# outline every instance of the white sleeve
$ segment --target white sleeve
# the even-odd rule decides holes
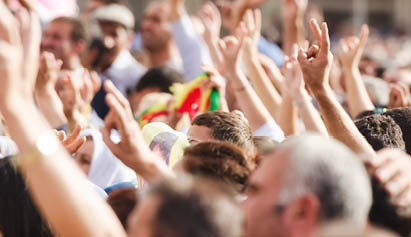
[[[16,155],[18,153],[18,149],[17,146],[13,140],[8,137],[4,136],[0,136],[0,158],[4,158],[4,157]]]
[[[279,126],[274,120],[275,119],[271,119],[263,125],[253,133],[253,136],[264,136],[269,137],[274,140],[278,142],[282,142],[285,138],[284,134],[282,130]]]
[[[187,81],[190,81],[196,78],[202,71],[202,64],[210,64],[211,60],[208,49],[205,43],[200,35],[195,31],[192,23],[188,15],[184,15],[179,19],[172,24],[172,28],[173,36],[178,48],[183,62],[184,72]]]

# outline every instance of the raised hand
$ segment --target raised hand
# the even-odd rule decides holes
[[[411,168],[411,157],[405,153],[399,150],[391,149],[385,149],[377,153],[377,157],[373,159],[368,160],[366,163],[372,168],[372,172],[375,176],[384,186],[386,190],[390,195],[395,204],[400,208],[411,208],[411,174],[409,171]]]
[[[32,93],[35,85],[36,77],[39,65],[39,61],[38,60],[40,52],[41,30],[40,21],[38,16],[36,12],[32,10],[32,6],[26,1],[20,1],[20,3],[23,7],[18,9],[16,12],[16,17],[19,23],[20,28],[21,40],[23,48],[24,54],[22,67],[23,71],[23,75],[26,81],[25,85],[26,93]]]
[[[95,71],[90,72],[86,69],[83,73],[82,78],[82,85],[80,89],[80,93],[82,100],[82,112],[86,106],[90,105],[91,102],[95,95],[99,90],[101,86],[101,80],[98,75]]]
[[[58,138],[62,143],[67,150],[69,154],[73,155],[74,154],[83,146],[86,141],[86,137],[80,137],[80,134],[82,129],[81,125],[78,125],[71,134],[67,137],[65,132],[63,131],[56,131],[56,134]]]
[[[342,39],[340,42],[340,57],[343,67],[350,70],[354,68],[358,68],[359,64],[361,58],[366,45],[369,34],[369,29],[368,25],[363,25],[361,31],[360,38],[354,36]]]
[[[246,27],[243,27],[245,31],[244,46],[243,45],[244,51],[244,57],[243,57],[245,61],[248,61],[254,58],[257,62],[258,60],[259,55],[258,48],[258,43],[261,33],[261,12],[258,8],[254,10],[248,9],[245,14],[243,20],[244,24],[242,24]]]
[[[221,73],[226,77],[236,70],[240,70],[239,68],[240,60],[242,56],[242,47],[244,39],[244,33],[245,33],[240,27],[237,34],[238,38],[231,36],[225,37],[224,39],[220,40],[218,45],[223,58],[223,65]]]
[[[104,142],[117,158],[119,158],[124,164],[132,169],[146,180],[149,182],[159,177],[159,176],[168,175],[170,171],[164,162],[150,151],[142,136],[139,126],[133,115],[128,101],[112,83],[111,81],[106,81],[104,87],[107,92],[106,101],[110,109],[108,114],[105,119],[105,127],[101,129]],[[111,139],[111,133],[114,128],[119,131],[122,140],[118,143],[114,143]]]
[[[283,0],[283,8],[282,12],[284,20],[285,19],[294,19],[298,17],[303,17],[308,5],[308,0]]]
[[[48,52],[44,52],[41,56],[40,61],[40,65],[35,86],[35,94],[36,102],[38,107],[42,113],[46,118],[50,125],[55,128],[59,127],[67,123],[67,119],[63,112],[63,104],[55,88],[62,63],[61,60],[56,60],[53,54]]]
[[[326,23],[322,23],[321,30],[317,23],[313,18],[310,22],[312,29],[316,36],[318,45],[314,45],[307,50],[301,49],[299,50],[298,59],[301,69],[303,73],[303,77],[305,82],[315,94],[316,90],[322,89],[329,86],[329,75],[333,59],[333,56],[330,50],[330,42],[328,30],[328,27]]]
[[[44,52],[41,54],[40,61],[40,65],[36,82],[35,86],[37,92],[41,92],[45,90],[54,90],[54,88],[57,82],[59,73],[62,65],[62,61],[61,60],[57,60],[52,53],[48,52]]]
[[[200,11],[199,18],[200,16],[201,21],[203,24],[205,31],[204,29],[203,37],[206,42],[213,43],[217,43],[220,37],[221,25],[221,16],[217,7],[210,1],[205,4]]]
[[[185,0],[168,0],[169,8],[169,20],[171,21],[175,21],[177,20],[186,13],[185,7],[184,4]]]
[[[390,88],[389,101],[388,107],[391,109],[402,107],[404,107],[411,106],[411,96],[408,87],[403,84],[398,82],[399,83],[394,83],[390,84]]]
[[[23,62],[24,54],[23,47],[21,41],[18,22],[4,4],[2,0],[0,3],[0,34],[1,38],[0,45],[0,85],[0,103],[4,106],[13,99],[17,95],[23,95],[27,98],[29,97],[22,88],[25,88],[23,76],[20,68]]]
[[[301,104],[302,100],[309,98],[308,93],[305,88],[305,85],[300,67],[297,60],[298,46],[295,44],[292,51],[294,51],[290,57],[287,57],[283,69],[285,78],[288,82],[287,85],[283,83],[283,87],[282,91],[289,93],[293,100],[297,104]]]

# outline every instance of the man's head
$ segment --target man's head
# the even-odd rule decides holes
[[[403,135],[400,127],[395,122],[391,117],[385,115],[377,114],[364,117],[355,121],[355,125],[368,142],[372,146],[374,150],[378,151],[384,148],[398,148],[405,151],[405,144],[403,139]]]
[[[130,236],[164,236],[177,237],[206,236],[241,236],[242,222],[242,214],[232,197],[230,193],[223,188],[212,182],[204,180],[193,179],[188,177],[178,177],[178,179],[165,180],[153,186],[147,195],[131,215],[128,222],[128,228]]]
[[[107,199],[107,202],[113,210],[121,222],[124,228],[127,228],[127,220],[130,215],[130,214],[134,208],[138,205],[138,193],[136,189],[134,188],[119,188],[119,189],[112,191],[109,195]]]
[[[181,162],[183,170],[193,175],[208,177],[215,179],[226,184],[239,193],[244,192],[247,184],[248,178],[251,173],[251,169],[245,153],[239,148],[231,143],[223,142],[203,142],[190,147],[186,148],[184,152],[184,156]]]
[[[79,60],[81,54],[85,49],[87,37],[85,28],[81,21],[75,18],[67,17],[59,17],[50,22],[45,30],[42,40],[41,45],[41,51],[48,51],[54,54],[57,59],[61,59],[63,63],[62,69],[72,69],[68,67],[69,62],[73,57]]]
[[[171,25],[168,19],[168,13],[167,4],[162,1],[155,1],[149,4],[144,13],[144,17],[141,26],[141,32],[143,40],[143,44],[144,48],[150,52],[155,52],[163,49],[171,42],[172,38]]]
[[[390,110],[384,113],[383,114],[383,115],[387,115],[391,117],[398,124],[402,131],[403,137],[405,144],[405,149],[408,154],[411,154],[411,107],[406,107],[408,108],[399,108]]]
[[[161,92],[166,93],[171,93],[170,86],[174,83],[184,83],[184,75],[174,69],[170,67],[165,66],[161,66],[152,68],[145,73],[140,79],[133,91],[129,92],[129,99],[132,107],[137,108],[141,101],[144,96],[151,93],[157,93]]]
[[[102,34],[103,53],[100,59],[100,68],[108,68],[114,61],[121,52],[128,49],[130,43],[135,22],[134,15],[126,6],[118,4],[108,4],[97,9],[94,13],[94,18],[98,21]]]
[[[249,179],[248,192],[248,198],[244,204],[246,219],[246,230],[247,236],[314,236],[327,227],[337,223],[345,227],[345,234],[357,234],[364,228],[371,203],[371,190],[369,180],[365,169],[357,156],[344,146],[335,141],[323,137],[312,135],[306,135],[292,138],[277,146],[275,152],[266,158]]]
[[[243,149],[250,157],[254,158],[256,153],[253,141],[253,138],[251,130],[247,122],[238,114],[225,112],[207,112],[197,116],[192,122],[192,125],[188,132],[188,138],[190,143],[193,144],[206,141],[223,141],[232,143]]]

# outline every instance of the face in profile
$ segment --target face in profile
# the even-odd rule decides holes
[[[90,170],[92,160],[94,152],[94,144],[93,140],[88,138],[86,142],[77,152],[75,156],[75,160],[76,162],[84,173],[85,173],[87,177]]]

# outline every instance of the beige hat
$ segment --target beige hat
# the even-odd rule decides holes
[[[133,13],[125,6],[118,4],[109,4],[109,5],[98,8],[94,13],[94,17],[96,20],[103,21],[107,21],[117,23],[122,25],[129,29],[133,29],[135,24],[135,19]]]

